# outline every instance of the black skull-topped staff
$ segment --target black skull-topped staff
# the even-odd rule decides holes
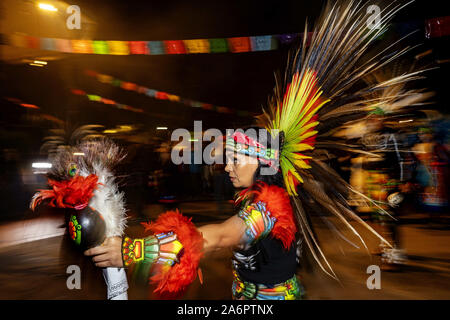
[[[30,206],[32,211],[45,200],[50,206],[62,209],[65,214],[69,235],[75,245],[84,250],[100,245],[108,237],[118,236],[122,237],[126,223],[126,212],[123,193],[119,192],[115,177],[112,170],[114,166],[124,158],[125,154],[118,146],[108,139],[96,139],[82,142],[74,146],[68,146],[59,149],[52,162],[52,167],[48,174],[48,183],[51,189],[45,190],[40,190],[33,196]],[[107,285],[108,299],[127,299],[128,282],[124,268],[103,268],[103,274]]]

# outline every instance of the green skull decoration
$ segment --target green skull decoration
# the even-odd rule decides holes
[[[81,210],[68,209],[69,218],[67,226],[70,237],[74,244],[84,250],[97,246],[102,244],[105,239],[106,224],[101,214],[93,208],[89,206]]]

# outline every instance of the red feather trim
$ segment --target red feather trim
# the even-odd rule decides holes
[[[86,177],[76,176],[70,180],[58,181],[49,179],[48,183],[54,189],[50,190],[41,190],[34,196],[30,207],[34,210],[36,206],[40,204],[44,200],[51,199],[49,205],[53,207],[64,208],[73,208],[79,210],[85,208],[88,204],[99,184],[97,175],[92,174]]]
[[[157,284],[157,288],[153,291],[163,297],[176,297],[180,295],[187,289],[188,285],[194,281],[197,275],[197,270],[200,259],[203,254],[203,238],[201,234],[196,228],[189,218],[185,217],[177,211],[169,211],[160,215],[156,221],[152,223],[142,223],[146,231],[150,231],[155,234],[164,233],[171,231],[175,233],[178,239],[183,245],[183,252],[178,263],[174,264],[167,272],[154,275],[150,279],[150,283]]]
[[[270,185],[260,182],[252,193],[255,194],[254,202],[260,201],[266,203],[266,209],[272,214],[270,215],[277,219],[270,234],[275,238],[278,239],[282,242],[285,249],[289,248],[295,240],[295,236],[297,229],[288,193],[284,189],[274,185]]]

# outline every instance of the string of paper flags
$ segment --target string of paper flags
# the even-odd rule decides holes
[[[16,98],[8,97],[3,97],[8,101],[14,103],[22,107],[30,109],[40,109],[39,107],[33,104],[24,103],[22,100]]]
[[[128,105],[122,104],[110,99],[105,98],[98,95],[90,94],[89,94],[82,90],[78,89],[70,89],[73,94],[86,97],[91,101],[97,102],[116,107],[116,108],[126,110],[137,113],[144,113],[144,110],[139,108],[135,108]]]
[[[184,98],[177,95],[168,93],[166,92],[148,88],[134,83],[121,80],[105,74],[102,74],[92,70],[85,70],[85,74],[91,77],[96,78],[99,82],[112,85],[130,91],[136,92],[158,100],[167,100],[179,103],[190,107],[213,111],[220,113],[231,114],[235,114],[238,116],[247,117],[253,115],[249,112],[244,110],[237,110],[226,107],[211,104]]]
[[[91,54],[126,55],[159,55],[182,54],[221,53],[234,53],[264,51],[276,50],[281,46],[290,44],[299,37],[303,37],[303,33],[291,33],[272,35],[229,37],[227,38],[208,38],[198,39],[176,40],[144,41],[97,40],[77,39],[66,39],[43,37],[37,37],[15,32],[14,34],[0,34],[0,44],[9,45],[19,47],[55,51],[66,53]],[[393,24],[397,29],[401,30],[403,26],[413,25],[416,27],[425,24],[425,34],[426,38],[435,38],[450,35],[450,16],[445,16],[425,20],[424,22],[397,23]],[[308,32],[308,43],[312,36],[312,32]]]
[[[20,106],[28,109],[32,109],[41,111],[41,109],[39,106],[32,104],[26,103],[21,100],[17,98],[9,97],[2,97],[5,99],[10,102]],[[54,122],[61,125],[64,124],[64,121],[56,117],[49,114],[43,113],[42,112],[38,115],[44,119]]]
[[[71,93],[75,95],[82,96],[88,99],[89,101],[101,103],[110,106],[120,109],[143,114],[152,115],[156,115],[159,117],[163,117],[170,118],[170,116],[163,114],[158,114],[146,112],[146,111],[140,108],[136,108],[128,105],[122,104],[111,99],[105,98],[98,95],[86,93],[84,90],[78,89],[71,89]]]
[[[303,35],[302,33],[295,33],[272,35],[202,39],[176,40],[148,41],[126,41],[82,40],[36,37],[17,33],[10,35],[3,35],[2,39],[0,43],[17,47],[56,51],[66,53],[91,54],[128,55],[157,55],[180,54],[223,53],[234,53],[276,50],[281,45],[289,44],[299,37]]]

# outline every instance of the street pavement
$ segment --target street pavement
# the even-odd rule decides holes
[[[450,299],[450,228],[446,222],[429,224],[426,215],[413,214],[402,217],[402,224],[399,228],[401,244],[410,259],[396,272],[380,271],[380,289],[368,289],[367,279],[372,275],[366,272],[370,265],[380,266],[379,257],[370,255],[358,240],[348,232],[343,233],[356,247],[336,237],[325,227],[314,220],[321,246],[339,280],[334,280],[321,271],[307,253],[298,268],[298,275],[306,290],[306,298],[311,300],[338,299]],[[6,222],[0,223],[0,299],[105,299],[106,292],[101,270],[95,267],[92,262],[74,249],[64,234],[63,218],[55,213],[41,210],[38,215],[21,221]],[[182,298],[187,300],[204,299],[231,299],[231,249],[223,249],[205,256],[200,265],[203,275],[203,285],[197,278]],[[219,223],[231,216],[233,208],[230,202],[198,201],[177,204],[178,208],[196,224]],[[143,231],[139,223],[156,217],[167,208],[162,205],[148,205],[139,216],[132,212],[126,233],[132,236],[141,236]],[[150,286],[146,283],[135,282],[130,276],[130,288],[128,292],[130,299],[155,299]],[[79,265],[81,272],[81,289],[68,289],[66,283],[69,275],[66,268],[71,265]],[[375,248],[379,241],[362,229],[357,227],[365,239],[369,249]]]

